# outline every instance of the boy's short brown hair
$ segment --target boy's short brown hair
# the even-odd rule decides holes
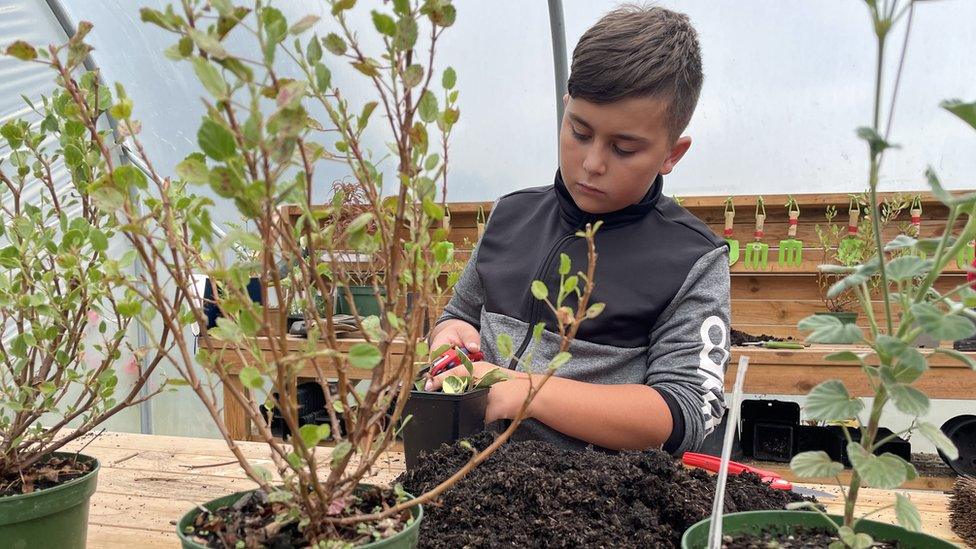
[[[608,103],[632,97],[660,97],[670,99],[669,128],[672,140],[677,139],[688,124],[696,106],[703,81],[701,54],[696,32],[686,15],[658,7],[647,8],[634,5],[625,5],[611,11],[585,32],[574,49],[568,89],[569,96],[595,103]]]

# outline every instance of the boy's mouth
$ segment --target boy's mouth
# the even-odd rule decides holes
[[[595,187],[589,185],[585,183],[577,181],[576,184],[577,189],[582,193],[592,196],[602,196],[606,194]]]

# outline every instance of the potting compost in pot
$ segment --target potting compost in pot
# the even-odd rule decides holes
[[[540,441],[508,442],[431,505],[427,505],[420,535],[420,547],[436,548],[483,547],[678,547],[684,530],[710,514],[716,479],[704,470],[683,468],[670,454],[657,450],[613,454],[598,450],[568,451]],[[472,450],[460,443],[423,456],[418,466],[397,479],[409,493],[421,493],[430,489],[462,467],[472,455]],[[726,512],[784,508],[787,503],[804,499],[795,493],[768,488],[756,475],[746,474],[729,478],[725,502]],[[476,449],[486,448],[494,438],[491,433],[481,433],[467,440]]]

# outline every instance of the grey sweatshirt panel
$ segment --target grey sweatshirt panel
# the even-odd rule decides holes
[[[479,329],[481,328],[480,316],[484,303],[484,290],[476,267],[479,246],[475,245],[469,260],[453,289],[453,295],[439,317],[437,323],[450,319],[460,319]]]
[[[729,326],[730,322],[730,281],[727,248],[722,247],[706,254],[693,266],[680,290],[651,331],[646,370],[645,382],[659,391],[667,391],[675,398],[683,413],[685,428],[685,439],[673,453],[678,454],[696,449],[702,440],[720,422],[725,410],[723,379],[730,354]]]
[[[555,372],[556,376],[589,383],[614,384],[642,384],[646,376],[647,364],[646,359],[647,347],[626,348],[597,344],[576,339],[570,343],[569,351],[573,358]],[[504,315],[483,311],[481,318],[481,348],[485,355],[485,360],[494,364],[508,364],[508,360],[499,354],[496,341],[499,334],[505,333],[512,337],[514,347],[519,348],[529,326],[524,322]],[[523,422],[515,436],[515,440],[544,440],[566,449],[584,449],[588,443],[561,433],[536,420],[529,419]],[[544,373],[549,362],[559,351],[561,340],[560,335],[544,330],[541,340],[536,344],[530,342],[523,359],[531,352],[532,356],[531,365],[520,363],[516,370]]]

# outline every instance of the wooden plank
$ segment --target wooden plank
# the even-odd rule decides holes
[[[820,294],[815,274],[783,274],[773,277],[756,274],[738,273],[731,277],[731,293],[733,301],[747,299],[796,300],[820,300]],[[935,283],[935,289],[941,292],[947,291],[965,282],[964,274],[942,275]]]
[[[853,396],[872,396],[874,392],[860,367],[856,363],[827,362],[803,351],[778,351],[771,349],[759,349],[734,347],[725,376],[725,390],[731,392],[737,368],[739,355],[749,356],[749,371],[746,375],[745,388],[746,393],[784,395],[805,395],[816,385],[829,379],[839,379]],[[943,355],[936,355],[930,367],[914,385],[932,398],[947,398],[970,399],[976,394],[976,376],[969,375],[968,368],[960,364],[956,366],[943,363]]]
[[[756,467],[779,474],[781,477],[794,483],[811,484],[818,484],[830,486],[836,486],[836,480],[832,478],[799,478],[792,471],[787,463],[782,463],[753,460],[745,458],[744,462]],[[918,477],[902,485],[899,489],[904,489],[936,491],[951,491],[956,479],[955,475],[949,476],[932,476],[923,474]],[[852,469],[846,468],[837,476],[845,486],[849,485]],[[934,501],[929,498],[929,502]]]
[[[852,193],[800,193],[791,195],[783,194],[768,194],[762,195],[768,211],[774,209],[787,202],[788,197],[792,196],[797,202],[801,209],[805,206],[813,206],[834,205],[847,207]],[[681,198],[682,206],[690,210],[703,207],[723,207],[727,196],[691,196]],[[900,192],[880,192],[876,194],[880,203],[887,198],[892,198],[898,195],[910,197],[917,194],[921,197],[924,210],[933,207],[945,207],[928,191],[902,191]],[[750,207],[754,208],[756,203],[757,195],[739,195],[733,197],[733,203],[738,212],[751,211]],[[963,196],[970,191],[949,191],[954,196]]]

